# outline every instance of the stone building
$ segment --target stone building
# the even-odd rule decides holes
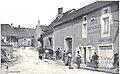
[[[33,46],[34,42],[34,29],[32,28],[24,28],[20,27],[20,24],[19,27],[13,27],[13,24],[9,25],[10,24],[1,24],[1,33],[2,37],[1,35],[2,42],[4,42],[14,46],[15,47],[22,46],[26,45],[24,46]]]
[[[59,47],[56,48],[55,41],[56,43],[55,34],[55,30],[54,25],[56,25],[59,21],[60,20],[66,18],[67,16],[68,15],[76,10],[74,9],[72,9],[64,13],[63,12],[63,8],[61,7],[62,8],[58,8],[58,14],[54,21],[47,27],[43,34],[44,48],[47,47],[45,48],[51,49],[55,51],[58,49],[57,48],[60,48],[61,49],[63,47]],[[60,42],[60,44],[61,44],[61,43]]]
[[[58,11],[58,15],[54,21],[49,25],[46,32],[45,31],[44,40],[44,46],[48,46],[49,46],[49,42],[48,45],[47,45],[48,39],[50,43],[49,37],[50,38],[52,39],[52,44],[51,48],[55,51],[58,47],[62,49],[62,51],[65,50],[70,50],[72,53],[73,61],[75,61],[76,52],[79,51],[82,57],[82,63],[86,64],[90,62],[91,59],[94,52],[98,52],[97,53],[99,57],[99,67],[104,68],[109,68],[113,67],[114,58],[114,54],[118,53],[119,47],[118,41],[119,41],[119,2],[117,1],[97,1],[97,2],[90,4],[84,7],[77,10],[74,10],[74,9],[68,12],[63,13],[63,8],[59,8]]]
[[[34,46],[37,47],[41,46],[41,44],[38,40],[41,36],[45,30],[47,26],[41,25],[40,26],[40,21],[38,19],[38,26],[37,24],[34,32],[35,42]]]
[[[1,24],[1,36],[2,42],[7,43],[14,46],[15,47],[17,47],[17,39],[18,35],[13,27],[13,24],[9,25],[10,24]]]
[[[21,47],[25,46],[28,47],[33,47],[34,45],[34,29],[32,28],[26,28],[20,27],[20,24],[18,27],[14,27],[14,28],[18,35],[17,39],[18,43],[18,46]]]
[[[7,43],[2,42],[1,45],[1,64],[3,62],[7,62],[12,61],[14,57],[13,52],[13,45],[11,45]]]

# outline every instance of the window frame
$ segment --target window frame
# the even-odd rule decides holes
[[[87,16],[88,15],[84,15],[83,18],[83,21],[88,21],[87,20]],[[86,20],[84,20],[85,17],[86,19]]]
[[[49,42],[49,45],[52,46],[53,46],[53,42],[52,37],[50,37],[48,38]]]
[[[111,20],[110,11],[110,7],[106,7],[102,9],[101,24],[101,37],[109,37],[110,35],[110,28]],[[104,20],[105,18],[109,18],[109,22],[108,26],[109,24],[108,29],[108,34],[104,34],[104,28],[105,30],[104,24]],[[105,10],[108,9],[108,13],[104,14],[104,10]]]
[[[87,15],[85,15],[84,17],[83,15],[83,20],[82,27],[82,38],[87,38]],[[85,32],[84,28],[84,24],[86,24],[86,34],[84,34]],[[86,19],[85,21],[84,19],[85,17]]]
[[[104,15],[110,13],[110,7],[106,7],[102,9],[102,15]],[[107,9],[108,9],[108,12],[106,13],[103,12]]]

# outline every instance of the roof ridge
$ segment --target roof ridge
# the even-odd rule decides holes
[[[74,8],[70,10],[69,10],[64,13],[62,14],[64,14],[68,13],[72,11],[76,11]]]
[[[15,28],[24,29],[27,27],[19,27],[21,28],[17,27],[12,27]],[[28,29],[33,29],[35,28],[26,28]]]
[[[26,28],[25,29],[31,38],[31,35]]]
[[[63,19],[58,22],[58,23],[54,26],[59,25],[63,23],[74,19],[78,17],[86,14],[87,13],[97,9],[104,6],[109,4],[113,2],[114,1],[105,1],[107,2],[101,1],[97,1],[93,3],[92,3],[80,8],[81,9],[77,9],[74,13],[71,13],[71,15],[67,17],[66,15],[66,17],[63,21]],[[98,6],[95,6],[96,5]],[[91,8],[92,8],[92,9],[91,10]]]
[[[18,36],[18,35],[15,29],[13,28],[8,24],[1,24],[1,34],[3,35],[14,36]]]

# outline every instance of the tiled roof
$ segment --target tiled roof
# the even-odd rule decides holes
[[[53,32],[53,27],[60,25],[63,23],[70,21],[77,18],[78,17],[82,16],[90,12],[100,8],[109,4],[115,1],[97,1],[84,7],[77,10],[73,9],[67,12],[63,13],[63,15],[59,20],[56,16],[56,19],[48,26],[44,32],[44,36],[49,34]]]
[[[44,32],[48,26],[40,25],[40,27]]]
[[[44,30],[43,36],[47,35],[53,32],[53,28],[54,24],[57,20],[57,18]]]
[[[36,29],[40,29],[41,27],[42,31],[45,31],[48,26],[42,25],[36,25],[36,27],[34,31],[34,33],[38,30]]]
[[[75,11],[75,9],[72,9],[68,11],[62,14],[64,15],[59,19],[58,18],[57,16],[56,19],[48,26],[44,32],[44,36],[49,34],[53,32],[53,28],[55,24],[56,24],[62,19],[64,19],[69,15]]]
[[[27,30],[28,32],[31,36],[34,36],[34,29],[32,28],[26,28],[26,32]]]
[[[72,13],[70,13],[72,14],[65,17],[67,18],[61,19],[59,21],[55,26],[59,25],[63,23],[74,19],[80,16],[82,16],[92,11],[102,7],[109,4],[113,2],[114,1],[99,1],[95,2],[84,7],[79,9]]]
[[[12,27],[8,24],[1,24],[1,35],[6,36],[18,36],[18,35],[14,29],[13,27]]]
[[[16,31],[20,39],[21,38],[32,38],[30,37],[34,36],[34,29],[30,28],[23,28],[19,27],[21,28],[15,27],[14,28]]]
[[[19,38],[32,38],[30,37],[34,36],[34,29],[32,28],[23,28],[19,27],[21,28],[16,27],[12,27],[8,24],[1,24],[1,35],[6,36],[15,36]]]

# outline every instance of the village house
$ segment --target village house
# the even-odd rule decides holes
[[[76,11],[74,10],[76,9],[72,9],[64,13],[63,12],[63,8],[61,7],[62,8],[58,8],[58,14],[55,20],[47,27],[43,33],[43,42],[44,40],[43,45],[44,49],[45,47],[49,49],[52,49],[54,52],[58,49],[56,48],[55,47],[55,32],[54,25],[59,22],[59,20],[66,18],[66,16],[72,12]],[[60,48],[61,50],[61,47],[57,47]]]
[[[18,46],[21,47],[25,47],[23,46],[28,47],[33,47],[34,45],[34,29],[32,28],[26,28],[20,27],[20,24],[18,27],[14,27],[14,28],[18,35],[18,39],[17,37],[18,41]]]
[[[34,29],[32,28],[26,28],[20,27],[20,25],[17,27],[13,27],[13,24],[9,25],[10,24],[1,24],[1,33],[2,37],[1,35],[2,41],[3,42],[13,45],[14,47],[23,46],[33,46],[34,44]]]
[[[1,38],[2,42],[12,45],[15,47],[17,47],[17,39],[18,35],[14,29],[13,26],[12,22],[11,25],[7,24],[1,24]]]
[[[41,25],[40,26],[40,21],[38,19],[38,26],[37,24],[34,32],[35,41],[34,44],[35,42],[34,47],[38,47],[41,46],[40,40],[39,42],[38,40],[41,36],[45,30],[47,26]]]
[[[44,30],[43,35],[43,48],[52,49],[53,49],[53,35],[54,37],[53,32],[53,23],[52,23]]]
[[[44,47],[47,46],[55,51],[57,48],[61,48],[63,53],[63,50],[70,50],[72,53],[73,60],[75,63],[76,52],[79,51],[82,58],[82,63],[87,65],[90,61],[95,51],[98,54],[99,58],[99,67],[104,68],[109,68],[113,67],[114,59],[114,54],[118,53],[119,47],[118,41],[119,41],[119,19],[119,2],[117,1],[98,1],[96,2],[91,4],[77,10],[72,10],[68,12],[64,13],[63,12],[63,8],[59,8],[58,11],[58,15],[56,19],[49,25],[44,34],[43,41],[44,39]]]

